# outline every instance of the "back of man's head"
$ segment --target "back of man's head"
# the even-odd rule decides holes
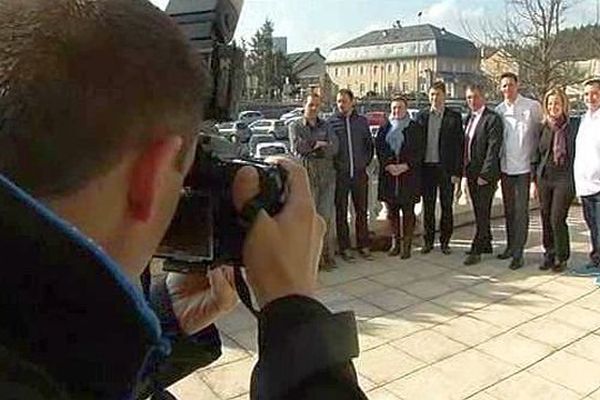
[[[162,135],[182,135],[187,144],[191,143],[194,132],[201,118],[203,88],[206,84],[202,71],[177,27],[164,13],[145,0],[3,0],[0,4],[0,173],[4,174],[38,197],[58,197],[74,192],[90,180],[111,170],[127,152],[144,146]]]

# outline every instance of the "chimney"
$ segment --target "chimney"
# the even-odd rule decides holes
[[[316,54],[320,54],[320,48],[318,47],[316,47],[314,51]]]

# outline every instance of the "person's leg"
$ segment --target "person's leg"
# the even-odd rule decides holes
[[[357,238],[357,246],[359,250],[368,250],[370,245],[369,243],[367,219],[368,185],[368,178],[366,172],[364,171],[357,174],[352,182],[351,187],[352,200],[356,213],[355,227]]]
[[[336,232],[340,254],[346,251],[350,248],[350,242],[348,222],[347,220],[348,216],[348,193],[350,189],[350,182],[348,177],[338,175],[336,179],[335,198],[336,231]]]
[[[514,236],[514,215],[515,197],[513,179],[509,175],[503,174],[501,176],[501,186],[505,218],[506,232],[506,243],[507,243],[505,251],[498,256],[501,258],[509,258],[512,256],[512,252]]]
[[[568,216],[569,209],[574,197],[574,190],[571,183],[568,179],[556,181],[553,196],[551,213],[550,218],[555,241],[556,258],[559,263],[564,263],[570,258],[570,242],[568,225],[566,221]],[[563,265],[560,269],[564,269],[567,265]]]
[[[481,251],[484,252],[491,247],[492,240],[491,225],[491,211],[494,194],[496,190],[496,183],[489,183],[485,185],[479,186],[480,207],[481,229]]]
[[[411,253],[414,230],[416,219],[414,211],[414,205],[411,203],[402,205],[402,224],[403,228],[402,237],[403,235],[402,244],[402,259],[407,259],[411,257]]]
[[[435,167],[431,166],[425,166],[422,170],[422,182],[423,204],[424,249],[427,251],[433,247],[435,234],[435,209],[437,193],[437,184]]]
[[[472,242],[470,252],[473,254],[480,254],[480,242],[480,234],[481,236],[480,227],[480,215],[479,203],[480,205],[479,192],[476,182],[472,179],[467,179],[468,190],[472,206],[475,219],[475,226],[476,230]]]
[[[320,183],[320,196],[318,213],[323,217],[326,224],[327,229],[323,247],[323,254],[325,257],[327,265],[334,266],[335,262],[334,258],[335,252],[335,235],[333,222],[335,213],[335,176],[329,171],[323,171],[323,177]]]
[[[542,225],[542,235],[544,251],[544,260],[541,269],[548,269],[552,267],[554,263],[556,254],[554,239],[554,234],[551,216],[552,214],[554,192],[552,182],[545,179],[540,179],[538,186],[538,191],[540,212]]]
[[[590,232],[592,250],[590,254],[590,261],[587,263],[571,270],[572,274],[583,276],[600,276],[600,258],[599,254],[600,244],[598,241],[600,238],[599,234],[600,228],[600,193],[594,195],[581,197],[584,218]]]
[[[401,248],[401,240],[400,217],[400,208],[398,205],[387,203],[387,207],[388,213],[387,217],[390,225],[392,242],[388,254],[391,256],[396,256],[400,254]]]
[[[512,243],[513,259],[518,260],[522,260],[528,236],[529,222],[529,209],[530,187],[530,173],[514,176],[514,196],[513,223],[513,239]]]
[[[440,232],[440,243],[442,248],[446,248],[449,244],[453,231],[453,203],[454,187],[450,175],[440,169],[439,174],[439,185],[441,209]]]

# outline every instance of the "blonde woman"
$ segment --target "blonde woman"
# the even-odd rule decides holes
[[[575,194],[573,168],[577,127],[569,121],[569,100],[562,89],[552,89],[544,96],[543,107],[545,116],[534,158],[533,169],[538,186],[543,235],[544,258],[540,267],[541,271],[551,269],[556,272],[563,272],[566,268],[570,253],[570,244],[568,227],[566,221],[569,209]]]

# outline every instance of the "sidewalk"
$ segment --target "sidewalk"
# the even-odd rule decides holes
[[[490,400],[581,399],[600,400],[600,292],[590,278],[580,278],[543,272],[537,269],[541,256],[541,229],[538,212],[533,212],[525,268],[510,272],[507,262],[488,255],[479,265],[466,267],[461,265],[475,228],[469,226],[458,229],[452,241],[453,254],[445,257],[437,248],[427,256],[415,251],[412,259],[404,261],[377,252],[375,261],[352,265],[340,263],[338,270],[321,274],[319,298],[334,311],[354,310],[359,324],[361,356],[355,361],[362,389],[374,400],[434,400],[455,399]],[[208,369],[200,370],[170,388],[181,400],[202,399],[248,399],[249,376],[256,359],[256,325],[249,313],[242,306],[218,324],[224,339],[224,355]],[[577,264],[585,261],[589,240],[579,207],[572,207],[569,219],[573,254],[570,262]],[[503,219],[493,220],[494,252],[499,254],[504,244]]]

